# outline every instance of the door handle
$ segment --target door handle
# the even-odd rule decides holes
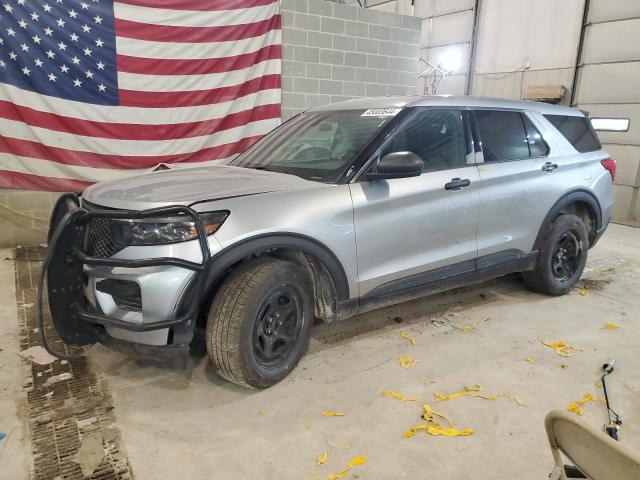
[[[545,172],[551,173],[552,172],[559,167],[557,166],[559,165],[550,162],[546,162],[542,167],[542,171]]]
[[[445,184],[445,190],[459,190],[466,187],[470,185],[470,180],[468,179],[453,178],[451,181]]]

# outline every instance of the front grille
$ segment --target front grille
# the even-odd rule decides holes
[[[122,249],[118,247],[114,244],[113,239],[110,220],[103,218],[95,218],[89,221],[87,229],[87,255],[104,258],[110,257]]]
[[[97,217],[90,220],[87,227],[86,242],[86,251],[87,255],[96,257],[105,258],[111,257],[124,248],[124,246],[116,245],[113,240],[112,225],[110,220],[105,218]],[[83,199],[82,207],[90,212],[98,210],[113,210],[108,208],[103,207],[92,204]]]

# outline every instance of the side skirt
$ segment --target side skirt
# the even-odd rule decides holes
[[[344,320],[354,315],[409,301],[455,288],[471,285],[509,274],[533,269],[538,255],[538,250],[528,253],[524,253],[517,250],[510,250],[481,257],[474,261],[467,261],[390,282],[377,287],[359,299],[353,299],[338,303],[337,314],[337,320]]]

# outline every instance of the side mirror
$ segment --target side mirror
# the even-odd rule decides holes
[[[414,153],[409,151],[402,151],[387,154],[380,160],[374,171],[370,172],[365,175],[366,180],[373,181],[387,179],[393,179],[419,176],[422,174],[424,163],[420,157]]]

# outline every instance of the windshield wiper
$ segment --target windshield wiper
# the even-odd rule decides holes
[[[297,176],[299,176],[288,169],[277,167],[279,168],[272,168],[268,166],[260,165],[259,166],[249,167],[257,170],[281,173]]]

